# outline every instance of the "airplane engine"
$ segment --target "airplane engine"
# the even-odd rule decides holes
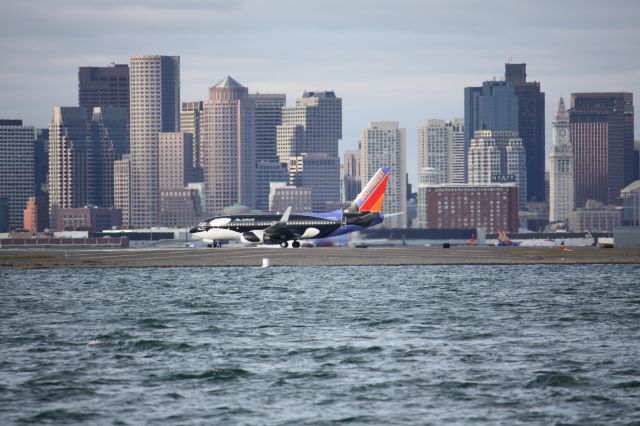
[[[240,239],[241,243],[249,245],[263,243],[264,241],[264,231],[260,230],[256,230],[252,231],[246,232],[242,234]]]

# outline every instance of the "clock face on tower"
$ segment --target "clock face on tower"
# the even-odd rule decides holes
[[[559,136],[564,137],[566,136],[566,130],[564,129],[560,129],[559,132]]]

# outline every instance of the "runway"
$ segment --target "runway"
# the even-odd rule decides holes
[[[405,246],[398,247],[342,248],[341,247],[284,249],[277,247],[191,248],[166,248],[85,250],[79,249],[62,250],[36,249],[0,249],[0,267],[26,268],[95,267],[211,267],[237,266],[260,267],[264,258],[268,258],[273,267],[286,266],[436,265],[441,264],[461,265],[488,264],[640,264],[640,248],[618,249],[603,249],[595,247],[577,247],[562,251],[555,247],[475,247],[459,246],[450,248]]]

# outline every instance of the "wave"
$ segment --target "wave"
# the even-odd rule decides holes
[[[575,387],[581,385],[581,381],[569,374],[558,372],[542,372],[533,379],[526,383],[525,388],[534,388],[557,387]]]
[[[640,381],[636,380],[632,380],[632,381],[617,383],[617,384],[613,386],[613,388],[620,389],[631,389],[640,388]]]
[[[94,412],[84,412],[70,411],[62,409],[55,409],[53,410],[49,410],[43,411],[31,417],[27,418],[19,419],[19,423],[30,423],[34,422],[38,423],[45,422],[59,422],[67,424],[69,423],[87,421],[95,418],[98,414]]]
[[[215,368],[198,373],[186,372],[179,372],[168,375],[160,380],[167,381],[199,380],[211,381],[231,380],[247,376],[251,374],[249,371],[239,368]]]

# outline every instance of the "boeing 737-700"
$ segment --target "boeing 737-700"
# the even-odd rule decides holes
[[[357,231],[382,223],[384,218],[381,212],[384,195],[390,173],[389,167],[379,169],[361,192],[346,210],[338,210],[327,213],[291,213],[291,207],[287,208],[282,216],[269,214],[224,216],[207,219],[190,229],[190,232],[206,241],[237,240],[246,245],[266,244],[278,244],[282,247],[288,247],[290,240],[293,247],[300,247],[300,240],[325,238],[338,236]],[[391,215],[404,214],[400,212]]]

